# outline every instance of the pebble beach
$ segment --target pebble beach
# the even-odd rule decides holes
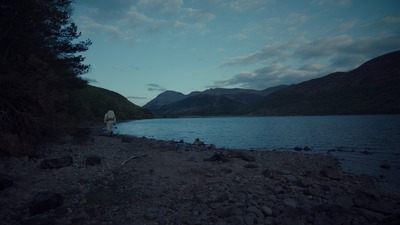
[[[205,144],[199,140],[190,143],[156,140],[142,137],[124,136],[106,136],[98,132],[92,132],[83,140],[78,141],[71,137],[66,137],[61,141],[43,146],[38,157],[0,157],[0,225],[31,224],[43,225],[52,224],[116,224],[120,225],[137,224],[157,224],[161,225],[174,224],[217,224],[224,225],[255,224],[266,225],[273,224],[326,225],[349,224],[353,225],[384,224],[400,224],[400,199],[398,195],[380,190],[373,178],[363,175],[351,174],[343,171],[337,159],[326,155],[306,154],[299,152],[254,151],[234,149],[219,149],[212,145]]]

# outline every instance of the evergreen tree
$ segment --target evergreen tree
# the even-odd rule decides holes
[[[9,136],[18,136],[18,141],[25,139],[32,141],[44,136],[66,119],[64,104],[67,99],[68,90],[81,87],[86,84],[79,75],[89,72],[90,66],[83,64],[84,57],[78,54],[87,50],[91,44],[91,40],[77,41],[81,34],[77,31],[77,26],[73,23],[71,17],[73,9],[71,0],[0,0],[0,143]]]

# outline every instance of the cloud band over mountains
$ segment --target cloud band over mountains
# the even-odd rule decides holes
[[[111,59],[122,57],[113,62],[117,68],[126,64],[124,71],[112,71],[115,75],[141,86],[140,92],[132,96],[141,96],[143,91],[151,98],[155,93],[165,91],[166,87],[183,92],[190,90],[213,87],[263,89],[277,85],[297,83],[338,71],[348,71],[377,56],[400,49],[400,6],[396,0],[387,0],[383,3],[358,0],[307,0],[303,1],[275,0],[139,0],[135,1],[123,0],[81,0],[75,3],[77,11],[75,18],[79,28],[87,37],[93,36],[101,41],[94,41],[93,47],[116,49],[111,55]],[[111,81],[95,77],[99,85],[104,85]],[[108,57],[106,62],[101,62],[101,66],[111,62]],[[139,92],[139,87],[135,86],[132,90]],[[107,73],[103,69],[98,73]],[[127,65],[135,65],[131,69]],[[92,65],[94,71],[97,65]]]

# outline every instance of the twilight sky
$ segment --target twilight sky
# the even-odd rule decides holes
[[[173,90],[187,94],[193,91],[202,91],[209,88],[246,88],[259,90],[282,84],[293,84],[339,71],[348,71],[377,56],[400,49],[400,1],[395,0],[210,0],[76,0],[73,18],[82,34],[83,39],[91,39],[93,44],[87,52],[83,54],[86,58],[85,63],[92,65],[92,71],[84,76],[92,85],[105,88],[120,93],[136,104],[142,106],[165,90]]]

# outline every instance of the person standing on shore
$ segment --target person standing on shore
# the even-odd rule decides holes
[[[110,137],[111,135],[112,137],[113,131],[113,127],[116,123],[116,117],[114,111],[110,109],[111,110],[108,110],[104,117],[104,122],[106,125],[107,131]]]

